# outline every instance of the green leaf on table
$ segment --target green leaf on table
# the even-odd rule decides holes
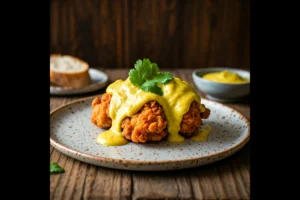
[[[51,174],[56,173],[61,173],[65,172],[63,168],[61,167],[56,163],[51,163],[50,166],[50,173],[53,173]]]

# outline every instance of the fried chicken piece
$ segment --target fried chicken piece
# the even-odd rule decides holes
[[[160,141],[168,135],[167,126],[167,121],[162,107],[155,101],[150,101],[143,106],[137,113],[130,117],[126,117],[122,122],[121,126],[122,130],[122,136],[129,140],[132,140],[133,142],[140,143],[138,142],[144,143],[150,141]]]
[[[210,112],[210,109],[206,108],[204,104],[200,104],[205,108],[205,111],[200,113],[201,119],[205,119],[209,118],[211,110]]]
[[[210,110],[203,105],[201,106],[204,106],[205,110],[204,112],[200,113],[199,103],[198,103],[195,101],[193,101],[190,106],[190,107],[189,111],[185,114],[183,116],[182,121],[180,127],[181,128],[179,132],[181,135],[189,137],[197,133],[198,130],[201,126],[203,124],[202,119],[206,119],[208,118],[210,114]]]
[[[104,93],[101,99],[97,97],[93,100],[92,105],[92,114],[91,121],[97,126],[101,128],[107,128],[111,127],[112,123],[112,119],[109,116],[109,108],[112,95],[107,93]]]
[[[167,126],[167,121],[162,107],[155,101],[150,101],[143,106],[137,113],[130,117],[126,117],[121,123],[122,135],[125,138],[134,142],[139,143],[139,142],[144,143],[148,141],[160,141],[168,135]],[[210,110],[202,104],[205,109],[205,112],[200,112],[199,103],[193,101],[190,106],[189,110],[183,117],[180,127],[179,133],[184,136],[189,137],[197,133],[199,127],[203,124],[201,119],[207,119],[210,114]],[[92,114],[91,121],[99,127],[104,128],[110,128],[112,124],[112,120],[109,116],[109,108],[112,95],[106,93],[100,98],[96,97],[92,103]]]
[[[140,142],[144,143],[148,141],[159,141],[166,137],[168,133],[166,128],[167,126],[167,122],[162,108],[156,101],[152,101],[147,103],[134,115],[130,117],[126,117],[122,122],[121,126],[122,130],[122,136],[129,140],[131,140],[136,143]],[[109,107],[111,98],[110,94],[105,93],[101,98],[96,97],[92,103],[92,114],[91,121],[99,127],[104,128],[108,128],[112,126],[112,121],[109,115]]]

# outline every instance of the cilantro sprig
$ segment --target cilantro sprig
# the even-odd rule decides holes
[[[138,86],[138,87],[146,92],[150,92],[161,96],[163,95],[162,89],[156,84],[158,83],[165,84],[172,80],[173,78],[172,74],[168,72],[159,72],[159,69],[156,63],[150,63],[152,62],[148,59],[143,59],[143,61],[139,59],[134,66],[135,69],[130,69],[129,74],[130,80],[133,85]]]
[[[50,166],[50,172],[51,174],[58,173],[62,173],[66,171],[56,163],[51,163]]]

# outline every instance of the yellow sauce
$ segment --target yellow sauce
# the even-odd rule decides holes
[[[96,139],[98,143],[108,146],[117,146],[124,145],[128,143],[128,140],[121,136],[122,135],[118,133],[113,131],[114,130],[110,129],[109,130],[104,132],[99,135],[98,135],[97,139]]]
[[[191,102],[194,100],[200,104],[201,100],[199,96],[191,85],[184,81],[176,78],[166,84],[158,86],[162,88],[163,96],[161,96],[139,89],[131,83],[129,77],[125,81],[121,80],[118,80],[108,86],[106,92],[112,95],[109,111],[109,115],[112,120],[112,126],[109,130],[102,133],[97,137],[97,142],[109,146],[115,146],[127,144],[127,140],[122,137],[121,132],[121,123],[124,118],[132,115],[139,111],[140,108],[146,103],[153,100],[157,101],[163,108],[168,124],[168,130],[169,134],[167,140],[171,142],[180,142],[184,141],[184,136],[179,135],[180,125],[184,114],[188,112]],[[204,106],[199,108],[204,112]]]
[[[216,82],[224,83],[237,84],[249,82],[249,79],[244,78],[235,73],[230,72],[225,70],[225,71],[220,72],[216,72],[210,73],[204,75],[203,78],[209,80]]]
[[[191,137],[191,140],[196,141],[206,141],[210,132],[211,132],[211,127],[209,125],[206,125],[202,126],[199,130],[197,134]]]

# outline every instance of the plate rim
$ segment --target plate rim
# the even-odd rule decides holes
[[[104,80],[99,82],[95,82],[88,85],[82,88],[75,88],[67,87],[55,86],[50,84],[50,89],[49,87],[50,93],[50,94],[57,95],[63,95],[78,94],[82,94],[92,92],[105,87],[109,80],[108,74],[107,74],[104,72],[95,68],[89,68],[88,72],[93,71],[94,73],[98,73],[101,74],[100,76],[104,77]],[[82,91],[82,90],[86,90],[87,91]]]
[[[221,103],[214,101],[201,97],[201,101],[203,99],[210,102],[214,103],[227,108],[230,110],[232,110],[241,117],[241,121],[242,120],[246,123],[248,130],[244,138],[238,143],[223,151],[216,153],[210,154],[205,156],[201,156],[193,158],[187,158],[179,160],[173,160],[147,161],[131,160],[111,158],[103,157],[95,155],[84,153],[73,149],[63,145],[58,142],[52,138],[50,133],[50,143],[53,147],[61,152],[60,149],[62,149],[74,155],[93,160],[97,162],[109,162],[126,164],[137,165],[150,164],[148,163],[155,164],[171,164],[180,163],[191,162],[203,159],[210,158],[222,155],[230,155],[232,151],[233,152],[242,148],[250,139],[250,120],[241,113],[235,109]],[[56,112],[61,109],[72,104],[74,104],[81,101],[85,101],[98,97],[102,96],[104,94],[97,94],[99,95],[95,95],[83,98],[78,99],[67,103],[58,107],[52,111],[50,113],[50,117]],[[228,157],[226,156],[223,158]]]

